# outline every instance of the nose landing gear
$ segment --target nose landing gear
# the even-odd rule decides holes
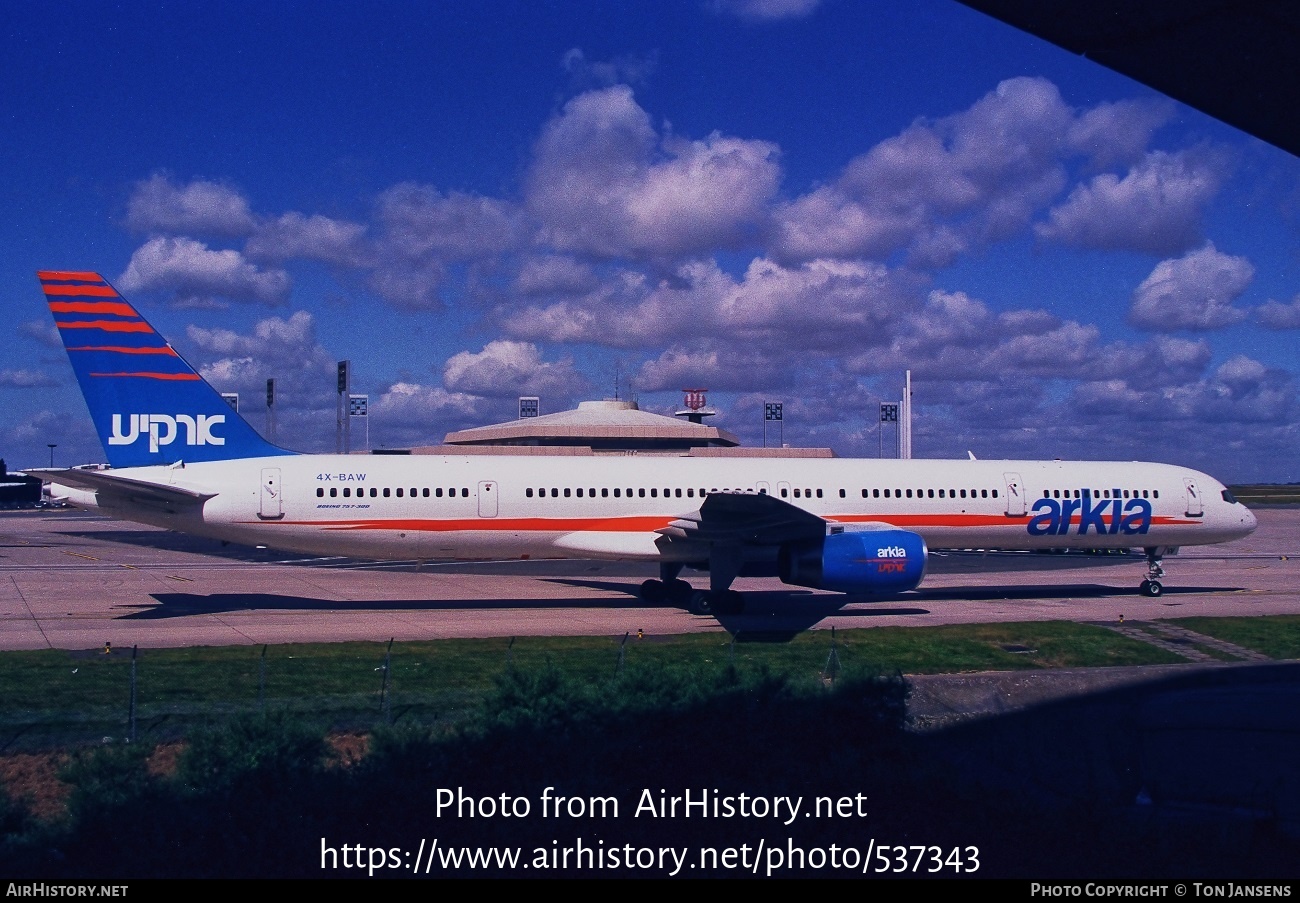
[[[1161,581],[1166,575],[1162,562],[1166,547],[1148,547],[1144,549],[1147,559],[1147,578],[1140,583],[1139,590],[1141,595],[1153,598],[1161,596],[1163,592],[1163,586]]]

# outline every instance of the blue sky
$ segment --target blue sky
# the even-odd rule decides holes
[[[628,2],[8,4],[0,15],[6,74],[0,105],[0,288],[8,302],[10,340],[0,347],[0,451],[13,467],[48,463],[48,441],[62,464],[103,459],[33,274],[38,268],[98,269],[222,390],[241,392],[249,420],[261,427],[264,379],[279,379],[280,436],[304,451],[333,450],[333,362],[354,360],[354,390],[371,394],[373,445],[433,444],[449,430],[511,418],[518,394],[539,394],[544,413],[632,387],[647,410],[672,411],[684,386],[709,386],[720,424],[757,445],[764,399],[786,402],[785,441],[875,457],[877,402],[898,396],[905,367],[913,369],[916,456],[1148,459],[1190,464],[1229,480],[1299,480],[1296,338],[1300,338],[1300,166],[1294,158],[1115,74],[945,0],[900,4],[815,0]]]

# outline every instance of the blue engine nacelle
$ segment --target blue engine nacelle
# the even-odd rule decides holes
[[[928,552],[925,542],[919,534],[897,529],[877,529],[830,534],[819,540],[782,546],[779,558],[779,576],[785,583],[849,593],[895,593],[914,589],[924,578]]]

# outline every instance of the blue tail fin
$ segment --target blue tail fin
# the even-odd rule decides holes
[[[213,389],[101,275],[88,272],[42,271],[37,273],[110,464],[113,468],[294,454],[268,443]]]

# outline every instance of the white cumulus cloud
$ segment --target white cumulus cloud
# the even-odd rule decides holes
[[[528,208],[540,223],[542,240],[558,251],[637,258],[702,254],[754,241],[766,220],[768,203],[777,190],[780,172],[774,143],[728,137],[716,132],[701,140],[686,140],[669,135],[660,137],[626,85],[581,94],[566,104],[560,115],[547,124],[536,146],[526,190]]]
[[[194,239],[155,237],[135,251],[127,268],[117,282],[125,292],[148,291],[169,292],[178,303],[221,298],[239,301],[250,301],[273,305],[285,302],[290,288],[290,279],[283,270],[261,270],[234,250],[215,250]]]
[[[585,379],[576,371],[572,358],[564,358],[556,362],[544,361],[539,349],[533,343],[505,340],[496,340],[489,343],[479,353],[461,352],[448,359],[444,367],[444,383],[452,391],[491,397],[511,396],[523,394],[561,396],[566,398],[585,387]]]
[[[1248,313],[1233,306],[1233,301],[1243,293],[1253,279],[1255,269],[1246,258],[1228,255],[1218,251],[1212,243],[1179,258],[1162,261],[1134,292],[1129,319],[1134,326],[1164,332],[1182,330],[1204,331],[1225,327],[1243,320]]]
[[[235,237],[250,234],[256,223],[246,199],[234,189],[210,181],[195,180],[185,185],[175,184],[167,174],[156,173],[148,179],[137,183],[128,201],[127,226],[134,230],[144,232],[183,233]]]
[[[1110,250],[1135,250],[1155,254],[1178,253],[1199,242],[1203,209],[1218,190],[1222,176],[1215,167],[1188,154],[1153,153],[1121,178],[1109,172],[1097,176],[1085,185],[1076,186],[1065,202],[1050,210],[1048,222],[1036,224],[1035,233],[1041,239],[1082,247]]]

